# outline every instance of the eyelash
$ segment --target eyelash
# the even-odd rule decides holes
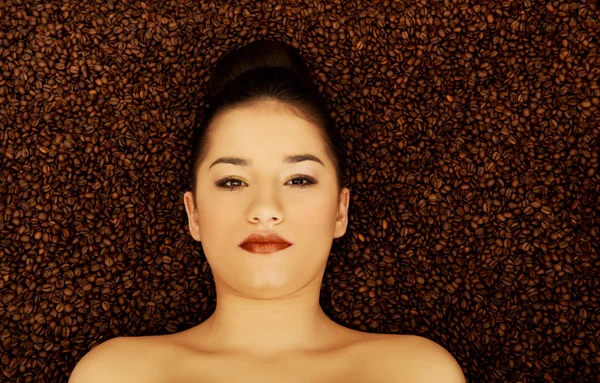
[[[233,177],[228,177],[224,179],[217,182],[216,185],[221,188],[225,189],[228,191],[235,191],[243,186],[225,186],[226,182],[234,181],[245,182]],[[292,185],[292,187],[298,188],[302,189],[308,187],[317,183],[315,179],[311,177],[305,176],[296,176],[289,181],[298,180],[296,179],[305,180],[309,183],[302,185]]]

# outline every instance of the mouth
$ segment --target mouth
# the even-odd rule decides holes
[[[239,246],[243,249],[249,252],[257,254],[268,254],[280,251],[292,246],[291,244],[283,243],[246,243],[246,244]]]

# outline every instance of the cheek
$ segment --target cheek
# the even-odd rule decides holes
[[[335,202],[323,196],[323,197],[311,199],[310,203],[297,204],[294,208],[294,212],[292,216],[294,220],[303,224],[308,224],[310,228],[312,226],[318,226],[329,225],[332,219],[335,219],[336,207]],[[295,222],[291,224],[295,224]]]
[[[200,207],[198,217],[200,228],[200,232],[205,236],[218,238],[223,235],[227,235],[229,231],[229,225],[234,225],[236,221],[239,222],[239,219],[235,219],[236,215],[240,216],[240,208],[231,203],[216,203],[213,199],[211,203],[207,203]]]

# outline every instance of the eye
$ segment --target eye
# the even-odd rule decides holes
[[[240,186],[228,186],[225,184],[238,182],[243,183],[243,181],[233,177],[228,177],[222,180],[216,182],[216,186],[220,188],[225,189],[229,191],[234,191],[242,187]],[[296,184],[290,186],[297,188],[303,188],[308,187],[317,183],[315,179],[311,177],[307,176],[297,176],[289,180],[294,181],[298,180],[302,182],[305,181],[307,182],[303,184]]]

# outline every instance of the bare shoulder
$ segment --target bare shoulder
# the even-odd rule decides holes
[[[396,381],[400,382],[407,381],[417,383],[421,382],[434,383],[438,382],[453,383],[466,383],[462,369],[454,357],[443,347],[437,343],[424,337],[413,335],[387,335],[379,343],[380,350],[376,353],[379,357],[374,366],[379,372],[383,381],[392,382]]]
[[[152,371],[153,365],[150,361],[152,357],[152,348],[147,346],[146,341],[142,338],[117,337],[104,342],[96,346],[85,355],[77,364],[71,374],[68,383],[100,383],[111,382],[118,383],[122,382],[135,383],[153,383],[160,375],[160,371]]]

